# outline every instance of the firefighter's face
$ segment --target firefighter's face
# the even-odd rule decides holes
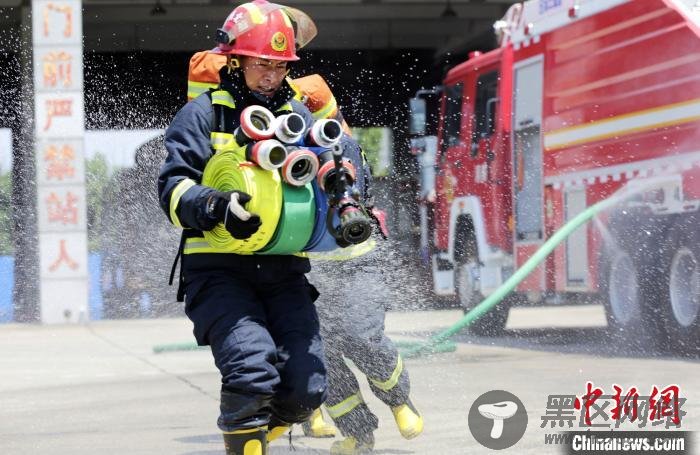
[[[287,61],[271,60],[254,57],[242,57],[241,64],[247,87],[253,91],[269,97],[273,95],[280,87],[284,78],[288,72]]]

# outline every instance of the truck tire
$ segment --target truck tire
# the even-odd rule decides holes
[[[478,289],[478,264],[473,260],[458,264],[455,274],[455,283],[459,305],[464,310],[465,314],[472,309],[482,301],[484,297]],[[500,302],[488,312],[472,323],[468,328],[473,333],[480,336],[488,336],[493,337],[502,335],[506,325],[510,304],[509,306],[510,299],[506,298]]]
[[[646,352],[659,346],[660,336],[658,317],[653,314],[654,286],[649,274],[650,268],[644,266],[644,261],[640,258],[635,257],[622,247],[605,252],[605,258],[601,267],[601,290],[608,326],[609,333],[613,341],[636,351]]]
[[[682,222],[673,227],[669,232],[664,245],[661,263],[663,284],[660,288],[660,298],[661,316],[668,338],[669,347],[675,352],[686,354],[697,353],[700,348],[700,237],[695,220],[688,217]]]

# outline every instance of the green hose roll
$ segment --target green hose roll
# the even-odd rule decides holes
[[[251,254],[265,247],[271,240],[276,230],[282,211],[282,183],[278,171],[266,171],[253,163],[245,160],[244,147],[230,150],[219,151],[210,159],[203,173],[202,184],[224,192],[236,190],[242,191],[250,195],[251,199],[246,205],[246,210],[259,215],[262,223],[258,231],[249,238],[244,240],[234,239],[220,222],[214,229],[204,232],[204,237],[211,246],[222,252],[228,252],[240,254]]]
[[[282,182],[283,203],[282,212],[275,235],[269,245],[256,253],[273,255],[292,254],[300,252],[310,239],[315,224],[316,204],[313,190],[310,184],[300,187],[295,187]]]

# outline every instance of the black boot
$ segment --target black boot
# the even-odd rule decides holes
[[[256,427],[256,428],[237,430],[230,432],[225,432],[223,435],[226,451],[226,455],[267,455],[267,427]]]

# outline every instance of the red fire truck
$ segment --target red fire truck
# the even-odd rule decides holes
[[[496,333],[505,326],[508,309],[513,303],[603,301],[612,333],[672,340],[679,346],[694,346],[700,333],[700,7],[695,0],[532,0],[513,5],[495,27],[501,46],[485,54],[475,53],[448,73],[440,89],[440,110],[437,135],[435,193],[427,192],[423,224],[436,295],[455,295],[466,310],[497,288],[557,230],[585,208],[626,188],[633,196],[577,230],[518,285],[516,292],[483,318],[475,328],[478,333]],[[424,129],[425,104],[422,98],[411,99],[413,133]],[[414,138],[414,153],[431,142],[428,137]]]

